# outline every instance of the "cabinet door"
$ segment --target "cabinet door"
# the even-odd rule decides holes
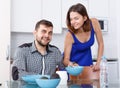
[[[73,4],[82,3],[86,8],[88,11],[88,0],[68,0],[70,1],[66,0],[62,0],[62,27],[64,28],[68,27],[66,25],[66,17],[68,10]]]
[[[32,32],[34,29],[36,22],[40,20],[41,18],[41,0],[12,0],[11,3],[11,31],[14,32]]]
[[[51,0],[53,1],[49,0],[43,0],[42,3],[42,18],[45,19],[49,20],[53,23],[54,27],[53,32],[56,33],[61,33],[62,32],[61,19],[61,0]]]
[[[104,18],[109,17],[109,0],[89,0],[89,15],[92,17],[106,17]]]
[[[108,80],[111,81],[118,81],[119,79],[119,69],[118,65],[119,67],[118,61],[109,61],[108,64]],[[94,64],[96,63],[95,61]]]
[[[4,82],[9,80],[10,78],[9,79],[10,75],[10,62],[11,61],[7,60],[7,56],[9,55],[6,55],[7,51],[7,46],[9,45],[10,41],[10,0],[0,0],[0,13],[1,11],[0,18],[0,31],[1,29],[0,36],[0,83],[4,83]],[[0,88],[4,88],[5,87],[0,87]]]
[[[119,80],[119,69],[118,65],[119,67],[118,61],[114,61],[112,62],[108,62],[108,72],[109,80],[112,81],[110,80],[115,81]]]

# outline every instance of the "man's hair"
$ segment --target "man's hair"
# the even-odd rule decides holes
[[[41,24],[46,26],[49,27],[53,27],[53,26],[52,22],[51,22],[47,20],[43,19],[44,20],[41,20],[36,23],[35,30],[37,30]]]

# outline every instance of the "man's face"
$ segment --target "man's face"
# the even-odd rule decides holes
[[[48,45],[52,38],[53,31],[53,27],[48,27],[42,24],[41,24],[38,29],[34,31],[34,33],[35,39],[40,46],[44,46]]]

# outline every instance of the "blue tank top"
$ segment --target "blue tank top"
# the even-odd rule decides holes
[[[91,33],[90,38],[87,42],[83,43],[79,41],[73,33],[71,33],[73,37],[74,41],[73,45],[72,43],[72,48],[70,56],[70,61],[75,62],[81,66],[89,66],[93,64],[91,52],[91,47],[94,43],[94,30],[91,24]]]

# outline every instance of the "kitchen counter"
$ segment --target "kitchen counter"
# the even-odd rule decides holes
[[[107,58],[107,61],[110,62],[114,61],[118,61],[118,58]],[[92,58],[93,61],[96,62],[97,58]]]

